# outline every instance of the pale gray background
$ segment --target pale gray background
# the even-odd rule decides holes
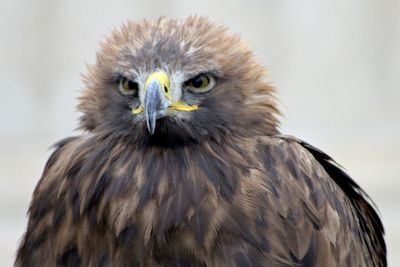
[[[203,14],[241,34],[251,45],[270,72],[270,80],[279,90],[280,106],[283,112],[282,130],[308,141],[326,151],[341,163],[361,186],[369,193],[379,207],[386,230],[390,266],[400,266],[400,218],[399,214],[400,130],[400,1],[393,0],[287,1],[188,1],[184,0],[156,1],[62,1],[46,0],[24,1],[1,0],[0,5],[0,212],[0,266],[10,266],[20,237],[26,225],[26,212],[32,192],[50,152],[47,148],[59,139],[73,134],[79,114],[75,112],[76,98],[82,88],[79,74],[85,71],[84,62],[93,63],[98,42],[114,27],[129,19],[156,18],[161,15],[182,17],[191,14]]]

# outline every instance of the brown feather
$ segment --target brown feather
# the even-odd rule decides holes
[[[386,266],[386,251],[380,219],[363,192],[327,155],[306,143],[291,137],[279,135],[274,89],[265,82],[265,70],[255,59],[251,51],[238,36],[229,34],[224,27],[217,26],[200,17],[190,17],[183,21],[163,18],[156,22],[127,23],[103,42],[95,64],[91,66],[84,80],[87,87],[81,99],[79,110],[83,112],[80,127],[86,131],[80,136],[66,139],[58,143],[34,192],[29,212],[28,227],[17,254],[15,266],[263,266]],[[201,108],[186,117],[171,117],[160,120],[153,136],[148,135],[144,121],[132,115],[130,110],[139,100],[120,95],[114,79],[152,70],[166,67],[170,73],[180,72],[188,76],[209,71],[218,78],[215,88],[208,93],[197,97]],[[191,101],[188,95],[182,95],[186,101]]]

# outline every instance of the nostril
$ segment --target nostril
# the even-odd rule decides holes
[[[165,85],[164,87],[164,92],[167,93],[168,91],[167,87]]]

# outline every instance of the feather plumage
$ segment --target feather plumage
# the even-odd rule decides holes
[[[191,17],[183,21],[161,19],[157,22],[128,23],[104,42],[96,64],[91,67],[85,81],[88,86],[78,108],[84,113],[81,123],[86,132],[80,136],[65,139],[56,145],[35,190],[29,212],[28,228],[17,253],[16,266],[386,266],[386,252],[381,221],[362,190],[329,156],[301,140],[281,135],[277,129],[277,110],[273,95],[274,89],[264,82],[265,71],[254,58],[251,52],[237,36],[228,34],[223,27],[213,25],[203,18]],[[154,136],[147,133],[144,120],[130,114],[130,108],[140,100],[119,95],[112,80],[119,75],[139,75],[156,68],[166,68],[170,74],[190,75],[210,71],[218,78],[215,89],[204,95],[194,96],[182,91],[182,99],[191,102],[195,96],[201,108],[189,115],[183,114],[159,119]]]

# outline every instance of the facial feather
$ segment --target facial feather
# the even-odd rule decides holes
[[[225,27],[213,24],[202,17],[190,17],[182,21],[163,18],[157,21],[127,22],[119,29],[115,29],[110,36],[103,41],[95,64],[89,66],[88,74],[83,79],[86,85],[78,107],[83,113],[81,120],[81,128],[92,131],[112,130],[116,134],[130,136],[132,141],[142,145],[168,146],[168,144],[183,145],[210,139],[220,140],[227,134],[242,136],[276,133],[278,110],[275,103],[274,89],[265,82],[266,71],[256,59],[246,43],[237,35],[229,33]],[[198,110],[190,112],[179,112],[159,121],[154,138],[150,137],[146,131],[143,114],[133,115],[130,111],[131,107],[139,106],[144,97],[144,85],[147,78],[153,71],[164,71],[171,79],[171,94],[175,102],[180,100],[201,106]],[[183,82],[203,72],[215,77],[216,83],[213,89],[205,94],[194,94],[183,88]],[[139,83],[139,98],[124,98],[118,93],[116,80],[125,77]]]

